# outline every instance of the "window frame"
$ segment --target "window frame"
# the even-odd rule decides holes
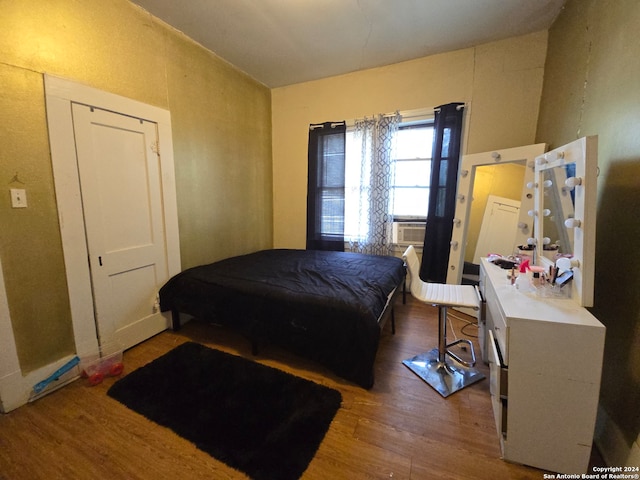
[[[396,162],[423,162],[425,161],[429,163],[429,172],[431,171],[432,153],[426,158],[422,157],[404,158],[395,157],[393,161],[394,162],[393,197],[395,202],[396,193],[399,188],[406,189],[424,189],[427,197],[427,201],[425,205],[425,215],[406,215],[396,214],[395,209],[392,207],[394,222],[426,222],[428,209],[428,200],[430,193],[430,175],[427,176],[425,186],[420,185],[408,186],[400,186],[396,183],[395,174]],[[423,118],[400,123],[398,130],[404,130],[422,128],[429,128],[434,129],[434,120],[432,116],[431,118]],[[428,145],[429,152],[432,151],[432,145]]]

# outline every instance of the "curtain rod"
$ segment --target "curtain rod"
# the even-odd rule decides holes
[[[344,121],[341,121],[337,122],[327,122],[319,124],[310,124],[308,129],[313,130],[319,128],[324,128],[328,123],[330,127],[331,128],[336,128],[334,127],[345,125],[346,127],[346,122]]]
[[[404,119],[408,119],[415,118],[432,116],[436,111],[440,111],[438,107],[430,107],[428,108],[424,108],[393,112],[380,114],[381,117],[390,117],[394,116],[398,113]],[[469,105],[466,103],[456,106],[457,110],[464,108]],[[356,121],[361,119],[354,119],[347,122],[348,125],[353,125]]]

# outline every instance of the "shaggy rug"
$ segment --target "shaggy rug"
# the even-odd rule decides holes
[[[342,401],[340,392],[267,366],[191,342],[187,342],[119,380],[108,390],[108,395],[155,422],[169,428],[215,458],[257,480],[278,479],[287,480],[300,478],[313,457]]]

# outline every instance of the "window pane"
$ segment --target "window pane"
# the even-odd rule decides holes
[[[400,128],[397,134],[396,148],[397,150],[396,158],[402,159],[423,158],[431,158],[432,152],[433,132],[433,128],[430,124],[429,126],[405,128]]]
[[[320,165],[323,173],[319,176],[320,186],[336,187],[344,185],[344,162],[345,154],[344,143],[340,135],[327,135],[323,137],[323,161]]]
[[[414,216],[427,217],[428,205],[429,188],[400,188],[395,188],[394,195],[394,216]]]
[[[344,199],[343,190],[322,190],[320,194],[321,196],[321,228],[320,230],[322,235],[342,235],[344,228]]]
[[[395,186],[419,186],[428,187],[430,182],[431,168],[431,161],[425,160],[415,160],[411,161],[395,161]]]
[[[441,187],[445,187],[447,183],[447,175],[448,171],[449,161],[447,160],[442,159],[440,163],[439,177],[438,181],[438,185]]]
[[[330,187],[335,187],[344,185],[344,158],[343,154],[338,156],[324,156],[325,161],[323,174],[321,179],[322,185]]]
[[[441,154],[443,158],[449,157],[450,139],[451,132],[451,128],[445,128],[443,131],[443,135],[442,150]]]

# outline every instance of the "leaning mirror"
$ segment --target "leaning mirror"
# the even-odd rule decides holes
[[[463,156],[459,171],[455,216],[449,255],[449,266],[446,283],[461,284],[465,263],[473,265],[478,256],[485,256],[489,253],[513,254],[516,245],[526,244],[528,238],[533,237],[533,219],[528,217],[528,213],[533,207],[533,191],[525,188],[525,184],[533,182],[534,170],[534,159],[545,152],[545,143],[468,155]],[[495,216],[485,214],[492,209],[499,214]],[[505,233],[504,222],[512,222]],[[494,186],[486,186],[491,182]]]
[[[581,306],[592,306],[594,274],[597,161],[597,136],[585,137],[538,156],[535,161],[534,188],[534,209],[530,212],[534,220],[535,238],[529,242],[535,244],[537,253],[542,251],[542,255],[536,255],[536,263],[547,268],[556,262],[558,258],[563,258],[563,264],[572,270],[573,275],[571,291],[572,298]]]

